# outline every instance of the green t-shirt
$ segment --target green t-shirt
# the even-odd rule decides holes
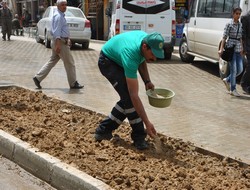
[[[139,65],[145,61],[145,59],[142,54],[141,51],[141,45],[143,38],[148,34],[143,31],[132,31],[130,32],[126,32],[115,36],[105,43],[105,44],[102,49],[103,53],[110,59],[118,64],[122,67],[123,67],[125,72],[125,76],[129,78],[137,78],[137,73]]]

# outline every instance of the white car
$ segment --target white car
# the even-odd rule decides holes
[[[70,39],[72,43],[73,44],[77,43],[82,44],[82,48],[84,49],[88,49],[91,36],[91,26],[90,22],[85,16],[83,12],[79,8],[73,7],[68,6],[65,15],[66,20],[69,27],[70,35]],[[46,10],[41,20],[37,23],[36,40],[39,44],[44,42],[46,47],[50,49],[50,43],[52,38],[51,31],[51,25],[53,13],[57,7],[55,6],[49,6]]]

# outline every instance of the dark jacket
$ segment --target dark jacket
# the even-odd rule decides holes
[[[248,12],[244,15],[241,17],[242,27],[243,31],[242,32],[243,48],[245,52],[250,53],[250,11]]]
[[[12,21],[12,29],[21,29],[20,23],[18,19],[16,18],[15,17]]]

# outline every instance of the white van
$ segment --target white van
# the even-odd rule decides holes
[[[112,7],[110,32],[109,33],[109,37],[112,37],[117,34],[133,30],[142,30],[148,33],[157,32],[161,33],[165,41],[164,45],[165,57],[167,59],[171,59],[172,54],[175,41],[175,9],[174,11],[175,5],[175,0],[112,0],[111,5]]]
[[[219,68],[221,79],[228,75],[228,68],[223,66],[226,64],[223,60],[219,59],[218,52],[222,38],[225,25],[232,19],[232,12],[233,8],[237,7],[241,7],[243,11],[242,14],[243,14],[249,10],[249,6],[250,0],[192,0],[190,7],[189,18],[189,22],[185,24],[182,39],[179,46],[179,52],[182,62],[192,62],[196,56],[197,57],[204,59],[210,62],[219,63]]]

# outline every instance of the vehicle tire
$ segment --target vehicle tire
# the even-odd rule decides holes
[[[173,53],[164,51],[164,56],[166,60],[170,60],[172,56],[172,54]]]
[[[36,27],[36,33],[35,38],[36,36],[36,42],[39,43],[43,43],[43,40],[39,37],[38,30]]]
[[[82,49],[88,49],[89,47],[89,42],[84,42],[86,43],[82,43]]]
[[[46,48],[50,48],[51,46],[51,42],[48,38],[47,31],[45,34],[45,46]]]
[[[226,62],[228,61],[224,61],[221,57],[219,60],[219,68],[220,78],[223,79],[227,77],[229,75],[230,71],[230,67],[228,63]]]
[[[179,46],[179,54],[182,61],[188,63],[192,63],[195,57],[191,55],[190,55],[187,53],[188,49],[188,47],[187,42],[185,38],[182,38]]]

